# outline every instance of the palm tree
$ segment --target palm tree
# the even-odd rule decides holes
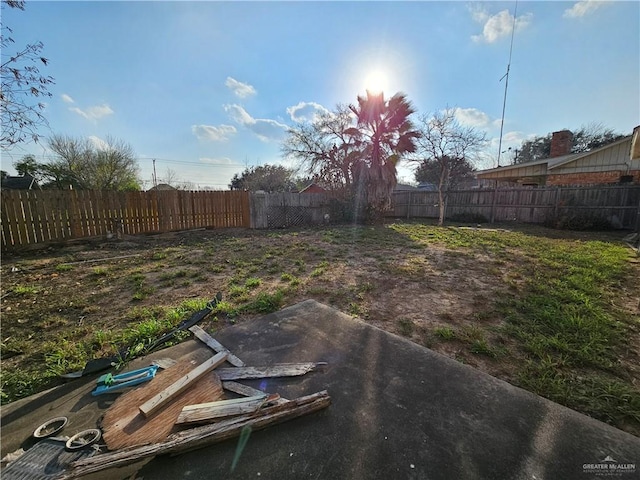
[[[415,111],[404,93],[397,93],[387,101],[382,93],[373,93],[367,90],[367,96],[357,96],[358,106],[348,106],[357,119],[357,126],[344,131],[355,138],[360,148],[360,158],[354,167],[354,178],[357,190],[356,199],[361,207],[368,207],[379,213],[388,208],[391,192],[397,183],[396,166],[404,154],[416,152],[416,140],[420,135],[409,118]]]

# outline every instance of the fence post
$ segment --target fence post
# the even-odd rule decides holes
[[[554,208],[554,212],[553,216],[554,222],[558,217],[558,211],[560,202],[561,194],[561,187],[558,186],[556,191],[556,195]]]
[[[82,238],[82,233],[81,218],[77,192],[74,190],[70,190],[69,193],[71,201],[71,210],[69,213],[69,217],[71,238]]]
[[[262,191],[251,192],[250,200],[251,212],[250,224],[251,228],[258,229],[263,228],[267,228],[268,226],[266,207],[266,193]]]
[[[407,219],[410,219],[410,213],[412,202],[412,191],[409,191],[409,198],[407,208]]]
[[[490,222],[491,224],[495,223],[495,213],[497,201],[498,181],[497,179],[495,182],[495,186],[493,194],[491,209],[490,218]]]

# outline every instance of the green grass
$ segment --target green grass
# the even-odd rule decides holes
[[[38,264],[43,258],[21,259],[19,264],[25,275],[3,277],[2,403],[50,386],[56,372],[82,365],[84,361],[114,353],[125,344],[142,353],[151,341],[170,330],[190,313],[203,307],[207,300],[198,297],[176,307],[154,307],[165,303],[166,286],[189,286],[186,295],[210,296],[212,288],[223,290],[225,297],[209,318],[226,317],[231,323],[278,310],[284,305],[312,297],[368,322],[370,318],[379,325],[504,378],[534,392],[638,434],[640,430],[638,388],[632,385],[633,372],[629,346],[638,343],[639,321],[620,307],[630,284],[629,249],[614,241],[597,241],[595,234],[570,234],[523,226],[516,231],[447,227],[401,222],[387,225],[330,227],[317,229],[226,235],[163,248],[149,257],[124,260],[99,266],[74,264],[72,274],[41,276]],[[407,312],[389,319],[391,309],[384,308],[391,288],[398,301],[415,301],[405,296],[417,286],[426,291],[460,297],[470,309],[465,316],[444,305],[417,309],[408,304]],[[476,279],[485,276],[487,288],[465,291],[463,282],[450,289],[451,279],[464,278],[469,271]],[[50,260],[56,272],[63,272],[73,266],[56,263],[76,257],[59,255]],[[422,327],[436,321],[436,328]]]
[[[434,334],[439,337],[445,340],[451,340],[455,338],[456,338],[456,336],[455,332],[452,328],[448,327],[438,327],[434,329]]]
[[[38,293],[38,288],[34,286],[22,285],[18,285],[12,288],[12,292],[17,295],[27,295],[34,294]]]
[[[82,369],[86,363],[91,359],[115,354],[120,349],[129,348],[129,356],[121,360],[120,367],[136,356],[143,355],[148,347],[157,339],[174,328],[179,323],[193,313],[204,308],[209,300],[197,298],[185,300],[175,307],[132,307],[126,316],[129,323],[128,327],[118,332],[99,329],[93,331],[88,337],[86,328],[76,328],[64,334],[56,334],[49,340],[39,343],[38,347],[42,354],[44,368],[35,366],[25,371],[3,369],[0,375],[0,397],[4,403],[19,399],[53,385],[58,381],[60,374]],[[34,350],[32,343],[24,342],[3,344],[3,350],[13,350],[27,352]],[[190,334],[186,332],[172,340],[168,345],[174,344]]]
[[[91,273],[95,276],[105,276],[108,274],[109,270],[107,267],[103,267],[99,266],[100,267],[96,267],[92,268]]]
[[[274,312],[280,309],[284,300],[284,291],[278,290],[272,294],[265,292],[260,292],[256,297],[240,307],[238,311],[242,313],[256,313],[265,314]]]
[[[393,230],[424,246],[435,244],[470,254],[477,252],[489,253],[502,262],[511,260],[512,269],[508,275],[522,280],[516,295],[498,296],[494,304],[492,315],[482,312],[475,313],[473,319],[478,323],[497,315],[505,322],[497,329],[516,343],[508,348],[522,358],[515,366],[515,377],[520,386],[570,407],[618,425],[630,422],[640,423],[640,391],[629,383],[627,374],[620,369],[619,359],[631,330],[638,327],[637,322],[611,307],[618,293],[617,286],[627,273],[629,250],[623,246],[607,242],[544,238],[518,232],[488,231],[448,227],[442,228],[410,224],[390,226]],[[479,327],[466,327],[456,332],[447,327],[440,327],[433,332],[443,339],[459,339],[468,344],[470,352],[497,358],[507,347],[492,345]],[[514,261],[524,257],[526,262]]]
[[[252,277],[248,278],[245,282],[245,287],[248,289],[254,289],[261,285],[261,283],[262,283],[260,278]]]

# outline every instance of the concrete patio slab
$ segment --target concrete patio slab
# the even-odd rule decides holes
[[[246,381],[241,383],[292,398],[327,389],[333,400],[330,408],[251,434],[233,474],[230,470],[238,442],[233,440],[176,456],[157,457],[142,467],[136,478],[152,479],[249,478],[272,479],[562,479],[601,479],[604,467],[611,474],[613,466],[630,468],[614,471],[623,479],[640,479],[640,439],[523,390],[415,344],[354,319],[334,309],[313,301],[306,301],[256,320],[236,325],[215,334],[217,339],[250,366],[289,362],[329,362],[325,371],[294,378]],[[85,380],[2,408],[2,454],[15,450],[41,422],[55,416],[69,415],[69,431],[91,427],[109,405],[109,400],[89,396],[95,379]],[[153,354],[157,357],[176,357],[205,347],[196,340]],[[111,470],[104,478],[126,478],[131,470]],[[148,357],[131,367],[149,363]]]

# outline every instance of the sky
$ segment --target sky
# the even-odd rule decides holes
[[[403,91],[417,111],[416,117],[452,107],[461,123],[483,131],[491,141],[477,168],[496,167],[508,64],[509,72],[501,157],[507,160],[523,140],[566,128],[577,129],[594,121],[627,135],[640,123],[640,2],[599,1],[477,2],[451,1],[338,2],[92,1],[60,2],[27,1],[24,11],[3,7],[2,23],[12,29],[16,47],[41,40],[49,65],[40,71],[55,78],[44,112],[50,126],[39,131],[45,137],[55,134],[89,138],[99,146],[108,135],[130,143],[137,155],[144,189],[153,186],[154,159],[158,183],[167,177],[191,184],[194,188],[227,189],[232,176],[248,167],[267,164],[295,167],[295,163],[282,157],[279,149],[288,129],[340,104],[354,103],[368,89],[382,89],[387,97]],[[34,154],[40,162],[52,159],[45,142],[19,145],[2,151],[1,169],[16,174],[12,164],[26,154]],[[399,166],[399,180],[406,183],[414,181],[411,164]],[[511,63],[509,59],[514,13],[516,17]],[[2,62],[14,52],[2,51]]]

